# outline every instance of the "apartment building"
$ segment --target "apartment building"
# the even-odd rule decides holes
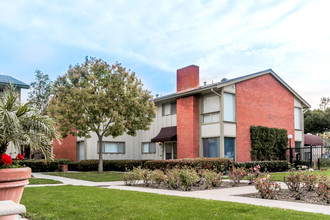
[[[271,69],[232,79],[222,79],[215,83],[199,85],[199,66],[192,65],[187,67],[177,70],[177,89],[175,93],[163,96],[158,96],[153,99],[156,106],[156,115],[148,131],[138,131],[136,136],[123,135],[115,138],[109,137],[104,137],[103,149],[104,159],[150,159],[154,160],[205,157],[227,157],[239,162],[251,161],[250,152],[251,148],[250,137],[250,127],[259,125],[269,127],[283,128],[287,130],[296,146],[304,146],[303,110],[311,106]],[[97,136],[93,133],[91,138],[77,138],[69,135],[61,144],[54,143],[54,153],[56,158],[67,158],[73,161],[87,159],[98,159]]]

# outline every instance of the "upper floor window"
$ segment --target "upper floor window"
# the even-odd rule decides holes
[[[301,112],[300,108],[294,108],[294,116],[295,120],[294,118],[295,122],[295,129],[301,129]]]
[[[152,142],[148,142],[150,143],[142,143],[142,153],[146,154],[149,153],[156,153],[156,143]]]
[[[208,95],[203,97],[203,101],[202,118],[203,123],[208,123],[219,122],[220,120],[220,100],[219,96],[215,95]]]
[[[235,111],[236,113],[235,104],[235,95],[227,93],[224,93],[224,121],[235,122]]]
[[[163,104],[162,107],[162,115],[164,116],[169,115],[176,114],[177,110],[176,105],[176,103],[165,103],[167,104]]]

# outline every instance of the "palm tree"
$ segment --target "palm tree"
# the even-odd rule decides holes
[[[13,143],[17,150],[20,150],[21,145],[29,145],[32,152],[39,149],[42,152],[46,159],[51,159],[52,157],[51,149],[53,138],[58,139],[58,135],[55,129],[55,123],[47,116],[42,115],[34,108],[30,102],[23,104],[20,101],[20,97],[15,88],[10,82],[7,90],[6,88],[0,96],[0,155],[6,152],[9,143]]]

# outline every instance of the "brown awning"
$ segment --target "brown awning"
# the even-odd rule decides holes
[[[152,139],[151,140],[152,142],[156,142],[173,141],[177,141],[177,127],[175,126],[171,127],[167,127],[161,128],[161,129],[158,135]]]
[[[304,135],[304,145],[319,146],[323,146],[323,142],[321,138],[320,139],[317,135],[305,134]]]

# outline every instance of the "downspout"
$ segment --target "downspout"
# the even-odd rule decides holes
[[[214,92],[214,88],[212,86],[211,91],[220,97],[221,97],[221,94],[220,94],[215,91]]]

